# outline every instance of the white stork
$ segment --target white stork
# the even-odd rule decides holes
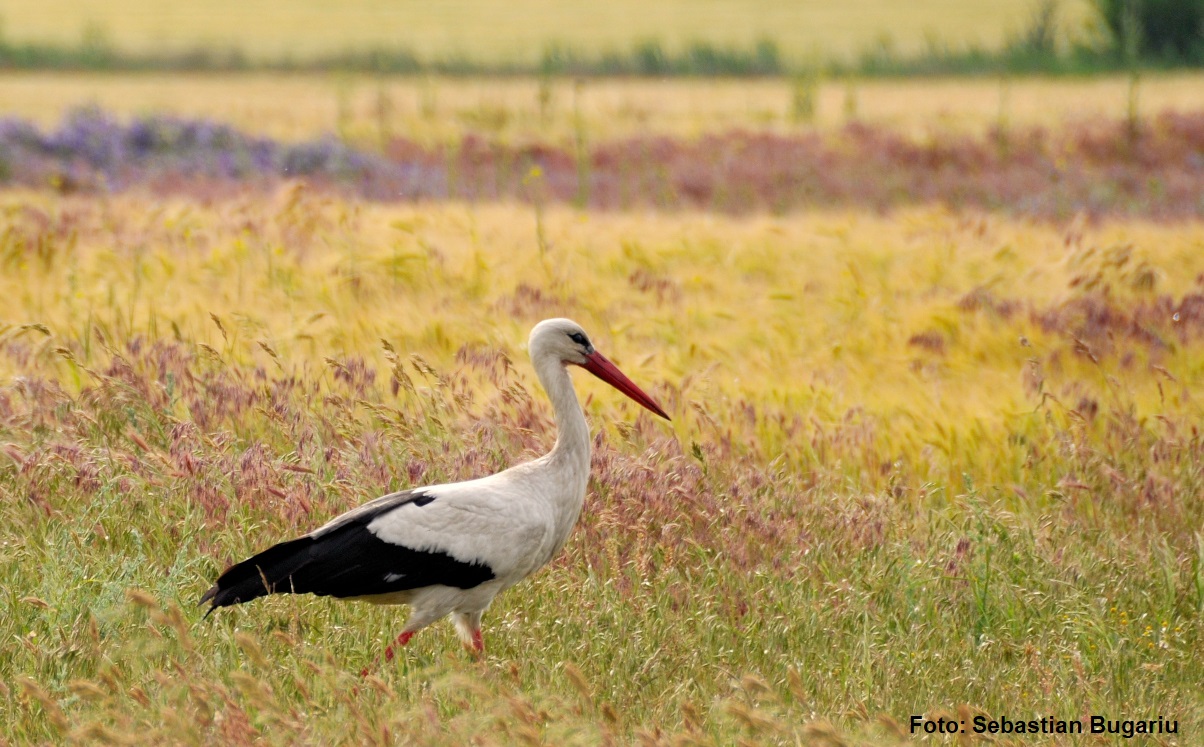
[[[416,632],[451,613],[459,637],[480,656],[484,649],[480,625],[482,614],[496,596],[548,563],[563,546],[583,506],[590,464],[590,433],[566,368],[568,364],[582,367],[654,413],[668,419],[661,407],[594,348],[581,326],[568,319],[548,319],[534,326],[529,339],[529,353],[540,382],[552,400],[559,434],[552,451],[537,459],[480,479],[404,490],[380,497],[334,519],[303,537],[280,543],[226,570],[200,600],[210,603],[209,611],[275,593],[304,593],[385,604],[409,603],[413,610],[395,645],[405,646]],[[387,661],[393,658],[392,644],[384,650]]]

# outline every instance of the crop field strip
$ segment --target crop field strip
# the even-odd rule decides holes
[[[568,146],[583,136],[590,144],[648,134],[684,138],[740,130],[786,133],[838,130],[854,121],[920,140],[948,133],[982,135],[996,127],[1047,128],[1126,118],[1130,83],[1124,76],[1075,79],[1017,78],[818,81],[813,118],[799,119],[793,112],[795,91],[791,80],[655,80],[477,79],[302,74],[292,75],[116,75],[10,72],[0,78],[0,93],[6,116],[27,119],[43,127],[55,126],[72,109],[92,104],[120,118],[153,114],[212,119],[255,134],[293,141],[334,133],[358,143],[379,144],[382,132],[430,146],[459,142],[470,135],[517,145],[536,141]],[[1166,111],[1191,112],[1197,108],[1204,76],[1194,73],[1144,74],[1139,86],[1139,114],[1150,118]]]
[[[914,204],[942,204],[958,209],[994,210],[1048,220],[1112,217],[1139,217],[1171,220],[1204,215],[1204,170],[1199,169],[1199,154],[1204,148],[1204,115],[1168,112],[1143,122],[1102,121],[1058,128],[1009,128],[984,137],[949,134],[919,142],[882,128],[856,124],[832,133],[779,134],[732,131],[691,140],[651,136],[559,147],[537,142],[516,147],[468,134],[461,143],[427,147],[401,137],[386,137],[376,152],[329,137],[289,144],[254,136],[212,121],[166,117],[143,117],[123,122],[95,108],[72,111],[57,128],[44,131],[22,119],[7,119],[0,130],[0,172],[10,184],[72,192],[111,193],[129,190],[211,197],[231,191],[269,193],[288,179],[299,179],[330,193],[355,195],[382,202],[444,200],[524,201],[534,206],[537,224],[544,204],[560,202],[595,209],[704,209],[735,214],[840,206],[879,210]]]
[[[815,54],[849,55],[881,42],[883,28],[892,29],[892,43],[907,52],[923,48],[931,38],[966,40],[996,47],[1025,24],[1033,7],[1024,0],[986,0],[970,4],[946,0],[922,0],[905,6],[871,0],[855,0],[837,5],[787,3],[758,0],[737,5],[715,0],[671,0],[652,7],[632,0],[617,0],[604,6],[578,1],[551,4],[532,0],[519,0],[502,5],[481,0],[460,0],[433,5],[419,2],[381,3],[374,0],[354,0],[333,5],[317,1],[241,3],[219,0],[200,9],[164,0],[121,0],[114,2],[52,0],[37,4],[10,2],[0,4],[7,37],[65,44],[79,43],[86,33],[126,50],[145,51],[231,46],[252,57],[305,56],[365,47],[404,47],[423,57],[466,55],[489,61],[535,60],[550,42],[590,53],[628,46],[632,39],[661,39],[670,49],[696,41],[749,47],[761,38],[771,38],[797,58]],[[1063,2],[1062,21],[1069,26],[1081,24],[1089,12],[1086,0]]]

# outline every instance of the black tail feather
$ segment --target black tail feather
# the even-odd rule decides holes
[[[200,599],[200,604],[211,603],[207,615],[217,608],[247,602],[269,594],[294,592],[291,582],[292,577],[313,560],[312,547],[315,541],[309,537],[303,537],[276,545],[227,569]]]
[[[494,570],[481,561],[463,561],[437,550],[416,550],[382,540],[367,528],[367,519],[350,522],[315,536],[309,535],[276,545],[226,570],[202,597],[201,603],[210,603],[210,609],[244,603],[268,594],[303,593],[344,598],[394,593],[438,584],[468,589],[495,578]]]

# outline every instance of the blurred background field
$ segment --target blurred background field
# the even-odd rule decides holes
[[[295,141],[335,132],[367,146],[378,144],[382,121],[389,134],[428,144],[456,142],[471,134],[513,142],[570,143],[582,133],[594,142],[647,134],[689,138],[732,130],[783,132],[838,129],[854,121],[916,137],[945,133],[981,135],[998,125],[1056,127],[1067,124],[1123,119],[1129,107],[1130,80],[1120,76],[1085,79],[1000,78],[888,79],[827,80],[816,86],[813,115],[802,119],[794,110],[795,89],[790,80],[622,80],[520,79],[375,76],[344,74],[124,75],[17,72],[0,77],[0,91],[7,113],[47,126],[57,123],[73,108],[93,104],[124,118],[158,112],[219,120],[254,133]],[[1145,76],[1140,83],[1139,111],[1149,114],[1198,108],[1204,75],[1185,72]]]
[[[763,38],[775,41],[794,62],[810,56],[849,57],[889,38],[900,52],[916,53],[933,40],[997,47],[1028,23],[1032,5],[1024,0],[992,0],[972,3],[932,0],[903,4],[858,0],[838,4],[756,1],[737,4],[720,0],[673,0],[652,5],[628,0],[600,4],[577,1],[550,3],[526,0],[501,4],[478,0],[433,3],[362,0],[342,3],[262,1],[250,3],[223,0],[196,6],[161,0],[123,0],[108,3],[59,0],[36,4],[9,0],[0,5],[7,38],[68,45],[82,42],[87,36],[133,52],[185,51],[201,47],[239,49],[252,59],[327,55],[368,47],[408,49],[425,60],[460,57],[496,63],[536,63],[547,46],[554,43],[588,54],[627,49],[638,40],[659,40],[672,53],[698,41],[723,47],[750,48]],[[1061,21],[1075,28],[1089,15],[1086,0],[1064,2]]]
[[[350,70],[379,73],[445,73],[458,75],[713,76],[774,76],[836,71],[879,75],[1037,73],[1096,73],[1143,67],[1159,69],[1198,66],[1204,57],[1198,30],[1204,11],[1189,0],[1160,0],[1127,14],[1123,0],[1013,0],[968,4],[931,0],[907,6],[862,0],[833,6],[764,2],[738,5],[720,1],[659,3],[653,10],[627,1],[599,8],[579,3],[493,5],[474,1],[445,4],[220,4],[200,10],[169,3],[137,1],[112,5],[51,3],[49,9],[18,4],[3,8],[7,32],[0,39],[0,65],[22,69],[64,69],[150,71]]]

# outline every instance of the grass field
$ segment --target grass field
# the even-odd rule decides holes
[[[1204,228],[1197,222],[1036,223],[925,207],[878,216],[856,210],[731,218],[702,213],[594,213],[506,204],[401,206],[361,203],[289,186],[272,195],[205,199],[0,193],[0,580],[2,736],[12,742],[557,744],[894,744],[914,715],[1179,720],[1179,733],[1152,743],[1194,744],[1204,724],[1204,560],[1201,401],[1204,382]],[[201,620],[194,602],[224,565],[389,489],[480,475],[545,449],[553,434],[521,344],[534,321],[559,314],[578,318],[622,367],[668,407],[673,424],[655,422],[601,384],[577,379],[599,441],[586,511],[562,558],[501,598],[486,616],[487,659],[473,663],[445,625],[422,632],[395,664],[362,682],[355,677],[402,622],[396,611],[308,598],[276,598]],[[1003,744],[1096,743],[1085,738],[1024,737]]]
[[[586,53],[628,49],[637,41],[657,38],[672,51],[696,40],[747,48],[764,37],[778,41],[789,58],[845,56],[860,52],[889,36],[898,52],[917,52],[932,38],[996,47],[1027,24],[1033,7],[1027,0],[987,0],[970,4],[943,0],[926,0],[905,5],[877,0],[857,0],[840,4],[779,2],[771,0],[737,3],[726,0],[675,0],[654,5],[625,0],[600,5],[578,1],[553,3],[525,0],[500,4],[478,0],[432,3],[361,0],[332,4],[316,0],[245,3],[221,0],[198,7],[162,0],[123,0],[113,3],[49,0],[43,3],[0,2],[5,35],[12,39],[72,44],[91,33],[94,43],[98,35],[122,49],[145,52],[190,49],[200,46],[240,48],[252,58],[311,55],[371,47],[404,47],[427,59],[457,55],[492,62],[535,62],[549,43],[559,43]],[[1063,25],[1079,29],[1089,14],[1086,0],[1069,0],[1061,5]]]
[[[6,71],[0,78],[0,731],[0,744],[892,745],[908,741],[911,718],[1173,719],[1179,731],[1149,739],[1044,735],[926,738],[923,744],[1198,744],[1204,742],[1204,255],[1202,75],[1143,75],[1134,94],[1129,78],[536,80],[342,75],[96,75]],[[744,50],[770,38],[793,70],[854,56],[884,42],[899,58],[943,47],[998,49],[1032,20],[1029,0],[808,3],[661,2],[229,2],[0,2],[1,40],[150,52],[237,49],[260,61],[397,47],[428,59],[534,64],[552,42],[592,56],[652,41],[675,53],[698,41]],[[203,617],[194,603],[226,565],[389,490],[485,475],[548,449],[555,427],[522,348],[531,325],[548,316],[571,316],[674,417],[666,424],[587,376],[575,380],[598,441],[585,511],[561,556],[485,613],[486,658],[469,658],[445,622],[422,632],[394,663],[357,677],[401,627],[406,611],[306,597],[276,597]],[[314,167],[308,183],[279,168],[283,153],[322,154],[348,145],[381,174],[419,174],[430,190],[377,189]],[[1084,32],[1088,0],[1061,2],[1058,45]],[[204,118],[125,129],[104,115]],[[94,117],[72,130],[69,111],[93,104]],[[214,123],[286,142],[251,143]]]
[[[1067,123],[1122,119],[1128,113],[1129,81],[1119,76],[1085,80],[1022,78],[1007,81],[962,79],[911,81],[824,81],[817,90],[814,119],[800,123],[792,113],[795,92],[789,81],[591,81],[581,85],[557,79],[546,86],[533,79],[485,80],[422,79],[323,75],[242,75],[228,76],[122,75],[9,73],[0,78],[0,93],[6,113],[50,126],[71,109],[92,103],[123,117],[159,112],[211,118],[254,132],[290,140],[334,132],[361,143],[377,144],[383,126],[388,134],[426,143],[457,142],[471,134],[512,142],[573,143],[579,136],[593,142],[645,134],[688,137],[737,129],[778,132],[839,128],[853,119],[920,138],[946,132],[981,134],[1003,122],[1008,126],[1056,128]],[[1145,75],[1139,87],[1139,113],[1196,109],[1204,77],[1198,74]]]

